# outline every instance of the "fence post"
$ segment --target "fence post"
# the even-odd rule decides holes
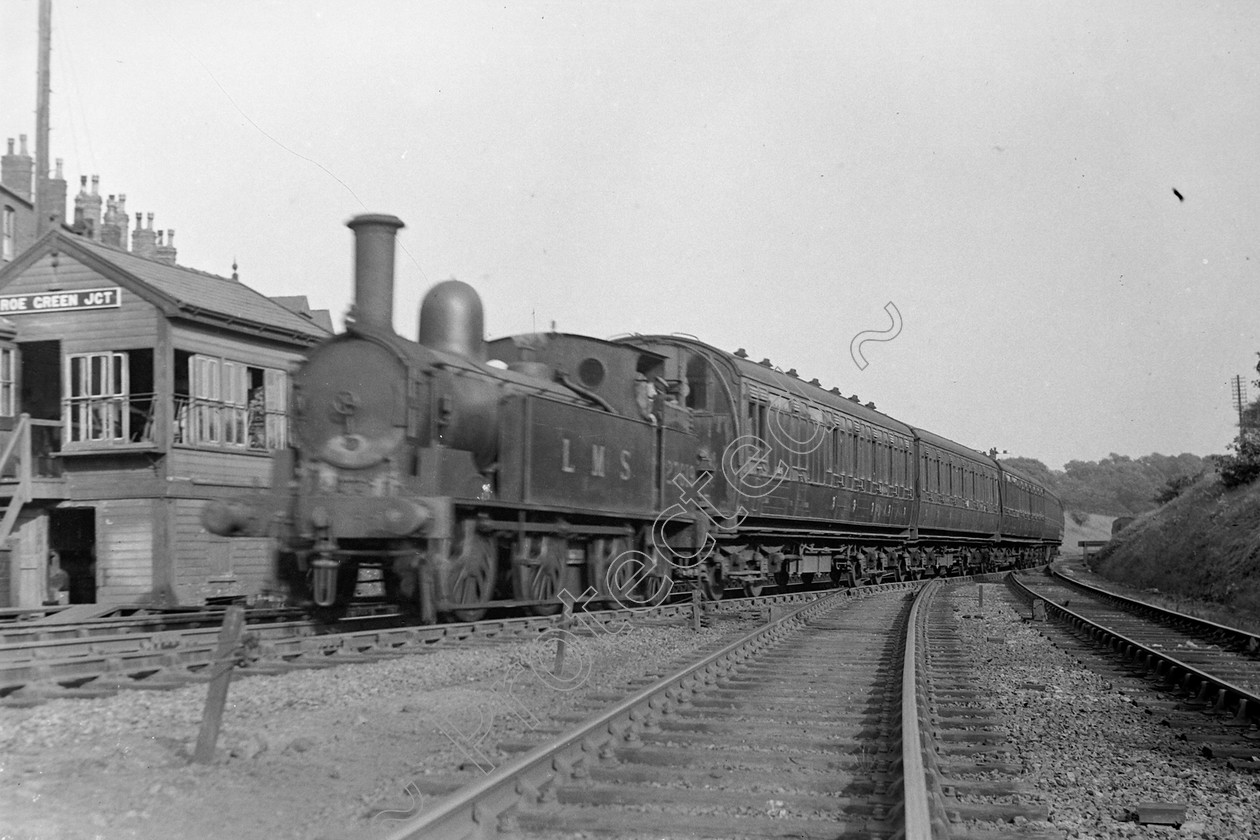
[[[193,758],[196,763],[210,763],[213,759],[234,662],[231,658],[238,645],[244,622],[244,608],[238,605],[227,607],[219,637],[215,657],[210,666],[212,677],[209,686],[198,740]]]

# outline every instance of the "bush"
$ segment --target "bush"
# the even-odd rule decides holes
[[[1227,489],[1251,483],[1260,475],[1260,432],[1246,428],[1230,446],[1238,454],[1211,456],[1214,462],[1222,483]]]
[[[1200,475],[1183,475],[1170,478],[1152,499],[1158,505],[1163,505],[1178,497],[1185,490],[1196,482]]]

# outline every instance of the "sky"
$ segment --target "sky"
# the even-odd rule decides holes
[[[102,194],[126,193],[129,212],[155,213],[155,228],[175,230],[179,264],[227,276],[235,259],[242,281],[268,295],[305,295],[339,324],[352,299],[353,237],[343,223],[360,212],[394,213],[407,224],[399,235],[395,329],[414,339],[419,301],[431,284],[455,276],[480,291],[490,337],[552,328],[607,338],[630,333],[686,333],[859,395],[889,415],[972,446],[1062,464],[1108,456],[1224,452],[1237,430],[1230,379],[1253,379],[1260,343],[1260,3],[880,0],[868,2],[449,2],[309,0],[53,0],[52,155],[63,159],[72,199],[82,175],[99,174]],[[0,4],[0,133],[35,141],[37,0],[3,0]]]

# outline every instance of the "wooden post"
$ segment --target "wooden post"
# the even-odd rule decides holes
[[[699,632],[701,628],[701,617],[700,590],[697,588],[692,590],[691,597],[691,622],[693,632]]]
[[[553,675],[560,679],[563,675],[563,669],[566,650],[566,633],[559,633],[557,640],[556,653],[553,670]],[[564,598],[560,625],[560,629],[567,632],[572,625],[572,600]]]
[[[978,584],[979,600],[979,610],[983,612],[984,606],[984,598],[986,585],[982,583]]]
[[[194,761],[198,763],[210,763],[213,759],[234,662],[229,658],[238,645],[244,622],[244,608],[238,605],[227,607],[218,642],[215,657],[211,665],[212,678],[209,684],[200,732],[194,755]]]

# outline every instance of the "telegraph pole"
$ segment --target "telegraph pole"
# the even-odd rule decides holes
[[[1243,429],[1243,422],[1244,410],[1247,404],[1247,394],[1246,385],[1241,375],[1236,375],[1232,381],[1232,397],[1234,405],[1238,413],[1240,434]]]
[[[39,43],[37,93],[37,115],[35,169],[36,177],[34,200],[37,237],[46,232],[50,225],[49,212],[48,180],[50,159],[50,106],[51,0],[39,0]]]

